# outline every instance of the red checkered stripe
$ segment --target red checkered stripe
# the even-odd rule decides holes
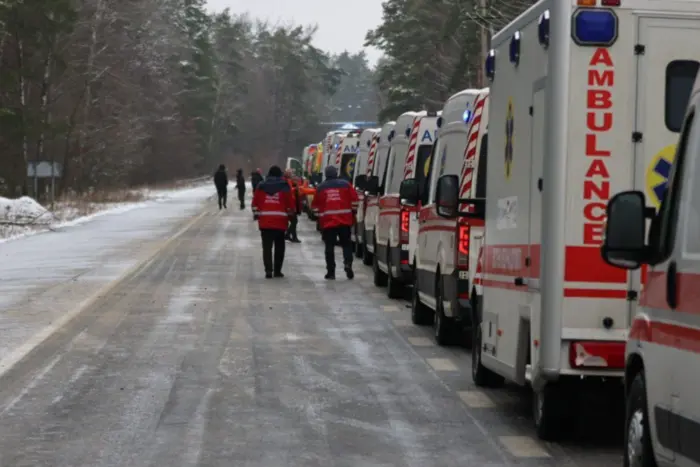
[[[415,168],[413,167],[416,155],[416,151],[418,140],[419,128],[420,130],[421,117],[414,118],[412,130],[409,141],[409,145],[408,150],[404,171],[404,179],[410,178],[413,174]]]
[[[368,177],[372,175],[374,165],[375,161],[375,156],[378,142],[377,144],[378,139],[375,137],[373,137],[368,156],[368,161],[367,172],[366,174]]]
[[[474,116],[469,129],[468,136],[468,143],[465,150],[463,167],[461,174],[460,198],[464,198],[470,193],[472,189],[475,172],[477,152],[477,147],[480,125],[482,118],[483,109],[486,101],[486,96],[477,98],[477,102],[475,107]],[[474,207],[463,204],[460,207],[461,210],[470,210]]]
[[[342,159],[343,147],[345,137],[344,136],[340,138],[339,145],[336,154],[336,160],[335,165],[339,166],[341,162]]]

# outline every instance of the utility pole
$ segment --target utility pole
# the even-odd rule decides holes
[[[482,18],[480,30],[480,49],[481,47],[480,60],[478,70],[478,85],[480,89],[486,87],[486,78],[484,65],[488,52],[488,31],[487,26],[485,23],[487,16],[487,0],[480,0],[480,17]]]

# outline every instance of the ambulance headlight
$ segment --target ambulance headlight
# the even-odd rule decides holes
[[[540,44],[546,49],[547,49],[549,45],[550,33],[550,13],[547,9],[540,17],[538,27],[538,39]]]
[[[490,50],[485,62],[485,73],[489,80],[493,81],[495,74],[495,64],[496,54],[494,49]]]
[[[578,46],[611,46],[616,42],[618,35],[618,20],[617,16],[612,10],[604,9],[599,9],[579,8],[572,17],[572,37]]]

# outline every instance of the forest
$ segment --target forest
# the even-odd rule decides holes
[[[248,171],[299,156],[302,146],[320,140],[327,127],[322,122],[346,120],[385,120],[405,111],[440,105],[451,93],[480,83],[481,55],[491,33],[504,25],[533,2],[528,0],[385,0],[381,25],[368,32],[366,44],[380,49],[384,56],[373,70],[362,51],[333,55],[314,44],[315,25],[274,24],[254,19],[239,11],[209,12],[202,0],[0,0],[0,196],[32,195],[33,183],[27,174],[28,166],[41,162],[57,165],[57,193],[75,193],[156,184],[211,173],[219,163]]]

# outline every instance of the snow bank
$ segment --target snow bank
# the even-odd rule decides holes
[[[41,223],[45,224],[50,223],[53,217],[51,213],[32,198],[24,196],[18,199],[12,199],[0,197],[0,224],[34,224]]]

